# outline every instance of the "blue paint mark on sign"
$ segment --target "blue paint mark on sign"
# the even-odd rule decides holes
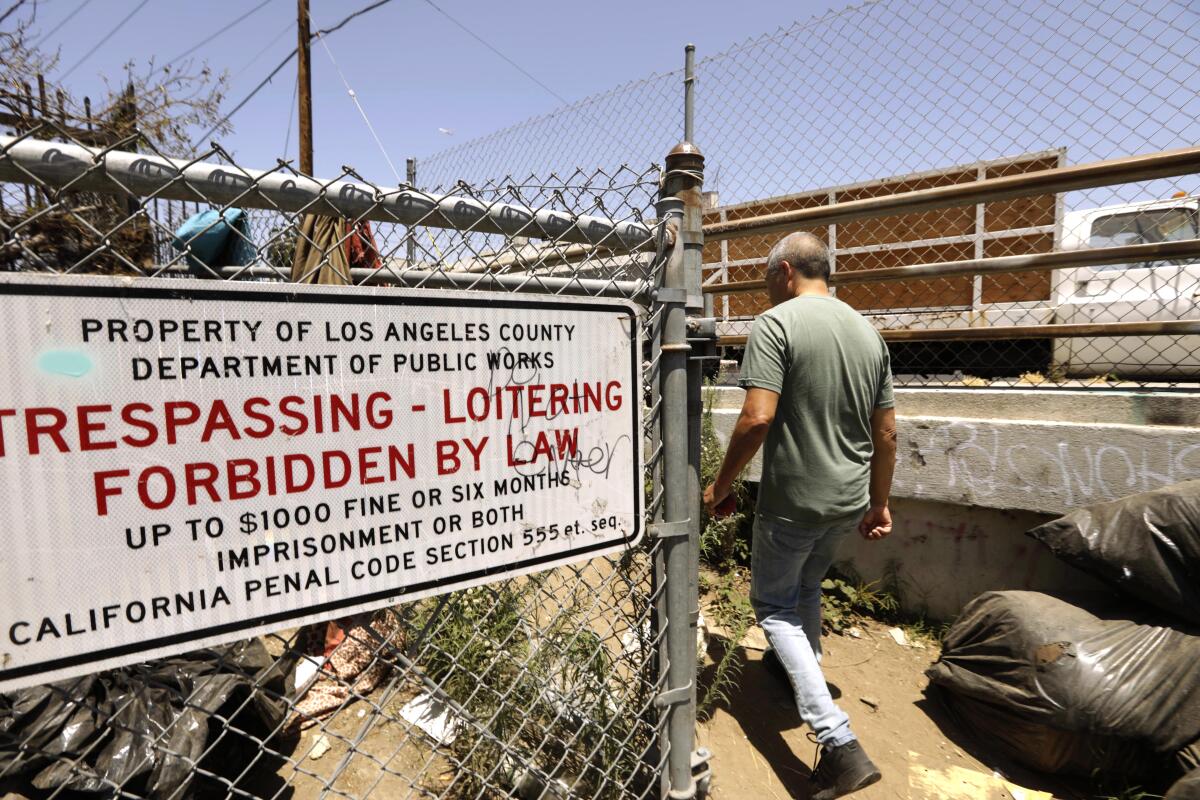
[[[38,359],[38,367],[45,372],[76,378],[82,377],[92,370],[93,363],[90,357],[85,353],[77,351],[63,350],[45,352]]]

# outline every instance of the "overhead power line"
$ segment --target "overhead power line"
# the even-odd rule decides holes
[[[65,72],[60,76],[59,80],[64,81],[80,66],[84,63],[101,47],[106,43],[135,15],[145,6],[148,4],[149,0],[142,0],[138,4],[92,47]]]
[[[273,1],[274,0],[263,0],[259,4],[244,13],[184,52],[166,62],[166,66],[179,62],[204,46],[211,42],[222,34],[231,29]]]
[[[393,173],[398,184],[404,182],[386,150],[385,146],[377,133],[355,91],[350,85],[340,67],[337,63],[326,41],[326,37],[322,35],[319,39],[331,62],[342,81],[349,96],[358,110],[365,124]]]
[[[243,107],[260,91],[298,54],[299,47],[295,47],[267,76],[229,112],[225,115],[204,134],[195,141],[203,141],[209,137]],[[332,33],[342,28],[352,20],[360,16],[392,2],[392,0],[379,0],[346,16],[332,27],[316,31],[312,37],[318,37]]]
[[[345,17],[338,23],[332,27],[315,32],[313,36],[318,37],[332,33],[343,27],[352,20],[391,2],[393,0],[378,0],[378,2],[373,3],[358,10]]]
[[[425,0],[428,4],[451,22],[520,72],[566,106],[570,102],[554,90],[478,34],[473,31],[457,19],[451,15],[431,0]]]
[[[92,0],[84,0],[72,11],[68,14],[56,25],[48,32],[40,36],[33,44],[35,48],[40,47],[44,42],[55,34],[80,13]]]
[[[0,24],[1,24],[22,7],[28,0],[17,0],[17,2],[4,12],[0,17]]]
[[[259,84],[230,111],[226,114],[205,133],[198,138],[198,142],[208,138],[244,106],[263,88],[297,55],[297,49],[293,49]]]
[[[260,58],[283,37],[294,30],[294,23],[289,21],[280,29],[278,33],[248,60],[239,67],[229,77],[230,82],[236,81],[241,76],[252,66],[259,61]]]

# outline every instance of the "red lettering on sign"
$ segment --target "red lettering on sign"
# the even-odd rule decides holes
[[[42,407],[26,409],[25,414],[27,442],[28,452],[32,455],[40,454],[40,438],[44,435],[49,437],[54,445],[61,452],[69,452],[69,448],[62,434],[63,429],[67,423],[67,416],[63,411],[53,408]],[[47,424],[39,423],[39,417],[50,416],[52,421]]]

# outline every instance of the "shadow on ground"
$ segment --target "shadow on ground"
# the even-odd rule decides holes
[[[757,652],[736,645],[732,645],[742,666],[737,678],[723,690],[724,696],[713,704],[712,712],[719,708],[727,713],[737,722],[747,739],[792,797],[806,800],[809,796],[809,780],[812,755],[802,757],[795,752],[783,736],[784,732],[803,728],[789,688],[765,667]],[[713,662],[701,669],[698,678],[698,697],[704,698],[715,676],[717,667],[732,644],[724,636],[713,635],[709,637],[708,654]]]

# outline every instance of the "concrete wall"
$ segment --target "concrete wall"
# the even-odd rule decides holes
[[[1200,477],[1200,395],[990,390],[897,390],[899,448],[893,499],[895,534],[882,544],[855,540],[844,555],[866,579],[880,579],[890,567],[905,583],[904,601],[910,607],[944,619],[955,615],[964,603],[984,591],[1009,587],[1057,591],[1098,591],[1098,583],[1059,562],[1023,532],[1039,523],[1076,507]],[[740,389],[722,387],[712,390],[714,424],[723,441],[735,421],[743,396]],[[761,454],[748,469],[747,479],[758,480]]]
[[[901,599],[906,609],[943,620],[953,619],[965,604],[986,590],[1013,589],[1079,593],[1107,591],[1098,581],[1053,558],[1039,543],[1024,535],[1024,531],[1056,517],[1053,515],[899,498],[892,503],[894,530],[892,537],[874,543],[854,536],[847,540],[837,560],[848,562],[866,581],[898,578]]]

